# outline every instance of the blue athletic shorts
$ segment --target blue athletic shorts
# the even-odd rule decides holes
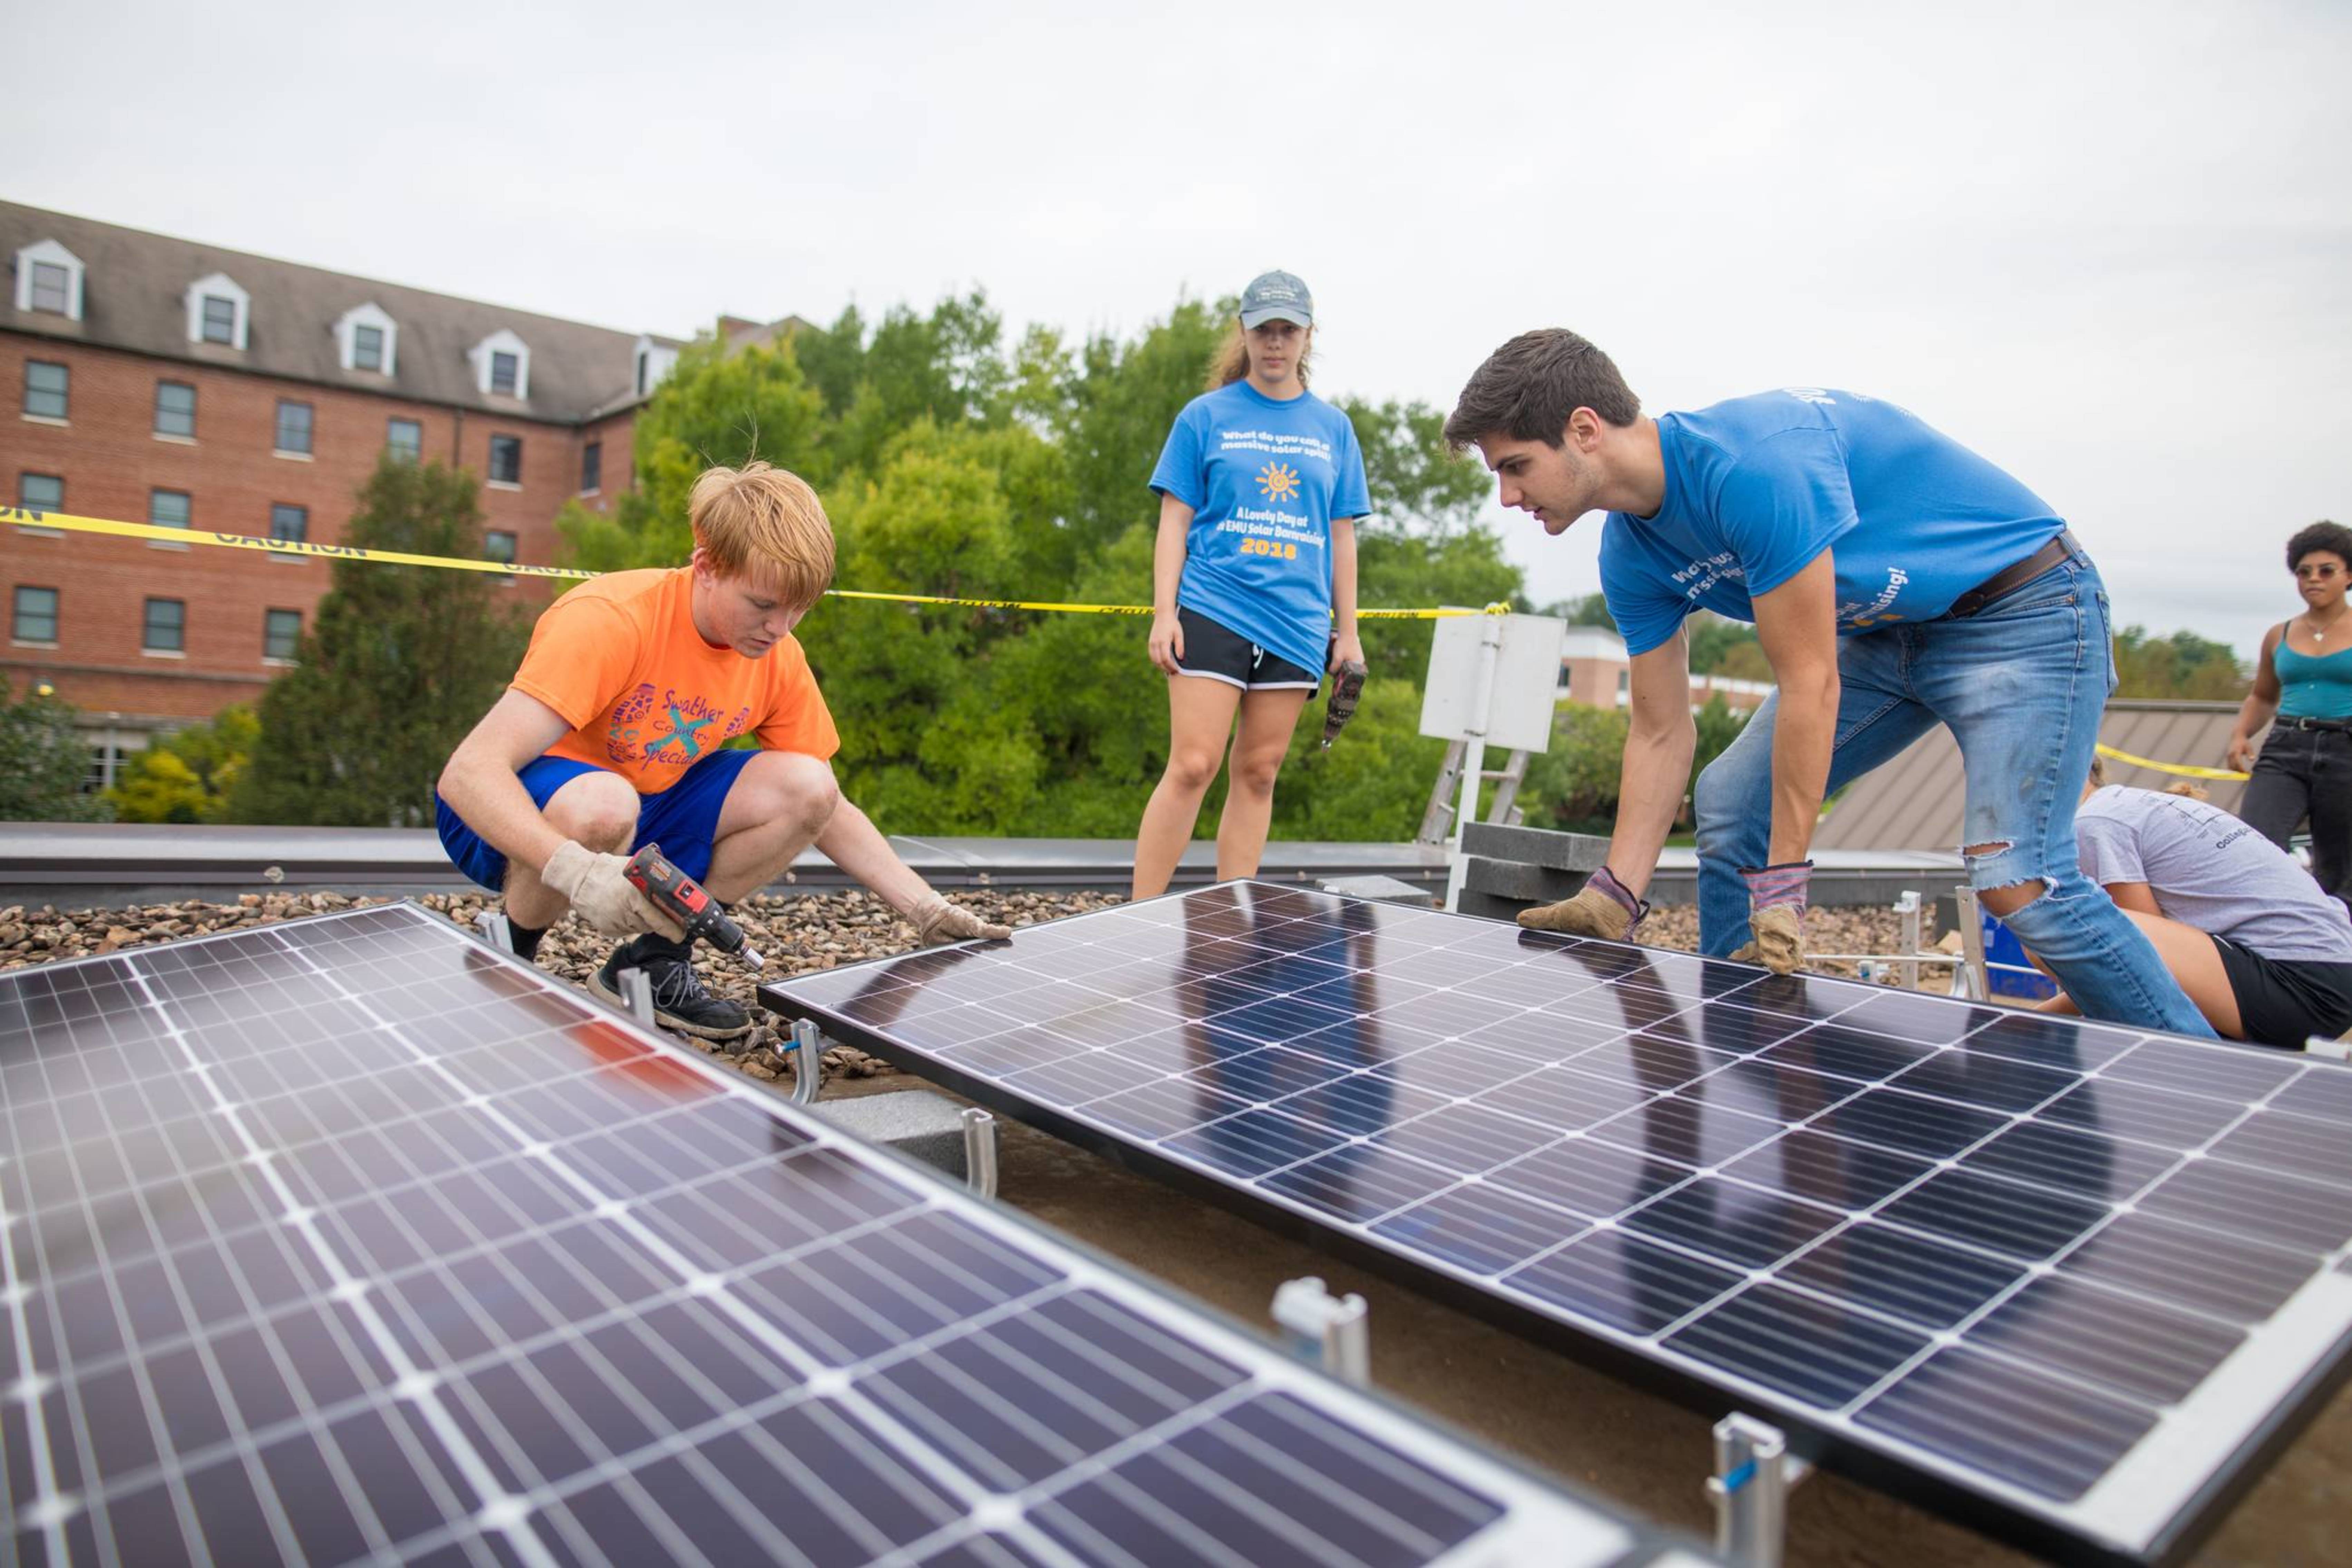
[[[657,842],[667,859],[694,882],[708,880],[717,826],[727,796],[746,763],[759,753],[742,748],[716,751],[696,761],[671,789],[641,799],[636,833],[629,852]],[[436,792],[436,823],[440,839],[453,863],[478,883],[493,892],[504,891],[508,858],[468,827]],[[565,784],[583,774],[608,770],[570,758],[542,756],[520,769],[518,778],[540,810]]]

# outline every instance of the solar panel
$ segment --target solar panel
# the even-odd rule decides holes
[[[1825,1460],[2032,1546],[2147,1560],[2175,1552],[2218,1515],[2263,1449],[2346,1373],[2352,1330],[2352,1071],[2297,1055],[2152,1035],[1260,884],[1236,883],[1062,920],[1013,937],[796,977],[761,988],[766,1004],[1139,1167],[1188,1183],[1507,1324],[1654,1378],[1691,1402],[1775,1418]]]
[[[7,1562],[243,1564],[362,1560],[484,1564],[720,1563],[971,1564],[1649,1561],[1655,1542],[1228,1329],[675,1049],[412,905],[393,905],[0,975],[1,1470]]]

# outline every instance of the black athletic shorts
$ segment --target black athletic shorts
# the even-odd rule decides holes
[[[2310,1038],[2336,1039],[2352,1028],[2352,963],[2272,959],[2218,936],[2214,940],[2240,1010],[2244,1039],[2249,1042],[2300,1050]]]
[[[1184,674],[1213,679],[1246,690],[1318,689],[1321,676],[1253,643],[1225,625],[1191,609],[1179,606],[1179,622],[1185,651],[1176,663]]]

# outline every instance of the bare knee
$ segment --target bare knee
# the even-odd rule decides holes
[[[1231,788],[1235,791],[1254,795],[1266,795],[1271,793],[1284,760],[1284,754],[1277,752],[1270,755],[1257,756],[1236,754],[1231,758],[1230,772]]]
[[[1964,846],[1962,854],[1978,883],[1977,894],[1980,906],[1999,917],[2007,918],[2043,896],[2049,890],[2047,882],[2036,876],[2003,882],[1998,859],[2013,849],[2009,842],[1989,842]]]
[[[615,853],[626,850],[635,839],[641,802],[634,789],[617,775],[600,772],[582,775],[562,787],[550,801],[544,813],[550,824],[568,838],[593,850]]]
[[[1171,784],[1191,794],[1203,793],[1214,779],[1223,759],[1217,751],[1180,747],[1171,751],[1165,775]]]
[[[814,836],[828,824],[841,800],[838,784],[828,763],[799,752],[763,751],[748,768],[760,792],[760,814],[763,822],[785,826],[796,834]]]

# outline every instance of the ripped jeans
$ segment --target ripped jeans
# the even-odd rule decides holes
[[[1967,858],[1970,881],[1979,892],[2041,881],[2046,891],[2004,919],[2024,945],[2042,959],[2087,1018],[2203,1037],[2214,1032],[2169,974],[2149,941],[2080,870],[2073,821],[2113,679],[2107,598],[2095,567],[2077,556],[1967,618],[1898,625],[1840,640],[1841,690],[1829,792],[1893,758],[1939,722],[1952,729],[1966,771],[1964,845],[1994,847]],[[1699,853],[1700,950],[1726,956],[1748,939],[1748,892],[1738,870],[1768,862],[1775,694],[1752,717],[1736,741],[1701,773],[1694,792]]]

